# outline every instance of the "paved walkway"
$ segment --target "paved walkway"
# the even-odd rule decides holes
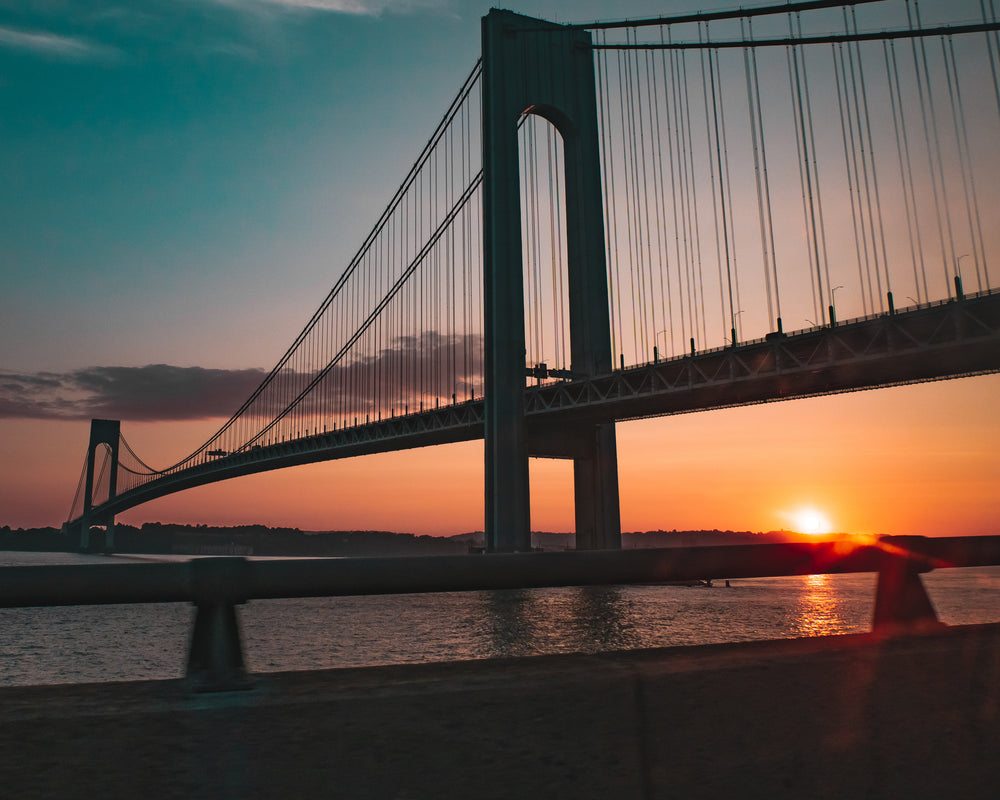
[[[280,798],[735,798],[996,798],[1000,784],[1000,625],[956,627],[931,635],[883,640],[865,635],[604,654],[263,675],[253,691],[192,695],[182,681],[0,689],[0,795],[5,797]]]

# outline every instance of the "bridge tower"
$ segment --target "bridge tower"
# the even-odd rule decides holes
[[[91,423],[90,440],[88,445],[84,489],[83,512],[81,517],[80,550],[85,551],[90,548],[90,537],[91,513],[93,508],[94,476],[97,448],[102,445],[106,445],[110,451],[108,500],[117,494],[117,475],[119,458],[120,420],[110,420],[92,419]],[[107,526],[104,547],[106,551],[114,548],[114,517],[106,519]]]
[[[543,431],[529,428],[524,412],[525,365],[525,327],[517,125],[525,113],[541,115],[557,129],[563,141],[570,326],[571,373],[580,377],[611,372],[612,364],[596,90],[590,33],[496,9],[483,18],[483,181],[486,358],[485,369],[485,402],[486,544],[490,553],[530,550],[530,519],[528,461],[530,455],[573,459],[577,549],[618,549],[621,542],[615,424],[566,423]]]

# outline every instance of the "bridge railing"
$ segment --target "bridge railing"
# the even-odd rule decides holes
[[[495,590],[567,586],[653,584],[664,582],[866,572],[878,572],[872,630],[881,634],[940,626],[919,574],[937,568],[1000,565],[1000,536],[939,538],[907,537],[856,537],[822,542],[553,553],[378,558],[249,560],[242,558],[204,558],[186,562],[8,567],[0,569],[0,607],[22,607],[173,602],[192,602],[196,608],[186,674],[193,691],[228,691],[253,685],[244,664],[236,606],[252,599],[264,599]]]
[[[884,311],[846,318],[802,328],[780,331],[786,336],[805,334],[828,330],[832,327],[840,328],[921,310],[942,307],[963,300],[973,300],[1000,294],[1000,288],[992,288],[979,291],[963,293],[961,298],[951,297],[920,302],[903,307],[894,307],[892,311]],[[659,355],[657,359],[624,366],[624,369],[647,366],[651,364],[673,361],[681,361],[693,355],[705,355],[732,350],[734,346],[731,342],[727,344],[704,349],[700,348],[693,353],[683,353],[679,355],[667,356]],[[737,341],[736,346],[741,347],[757,345],[769,342],[776,331],[764,336]]]

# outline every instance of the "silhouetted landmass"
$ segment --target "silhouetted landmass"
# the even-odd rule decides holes
[[[14,529],[5,526],[0,528],[0,550],[19,551],[64,552],[68,550],[66,537],[57,529],[48,527],[44,528]]]
[[[197,526],[163,523],[147,523],[138,528],[127,525],[116,525],[114,533],[114,552],[152,554],[298,556],[438,555],[468,553],[468,545],[463,541],[447,538],[380,531],[307,532],[291,528],[271,528],[261,525],[251,525],[227,527]],[[5,527],[0,529],[0,550],[19,550],[72,552],[78,549],[75,537],[67,537],[55,528],[13,530]],[[95,550],[104,550],[104,530],[95,528],[91,534]]]
[[[140,527],[116,525],[114,551],[123,553],[154,554],[292,556],[385,556],[458,554],[481,551],[484,545],[484,534],[480,531],[444,537],[382,531],[345,531],[313,532],[292,528],[271,528],[261,525],[222,527],[160,523],[145,523]],[[707,546],[816,540],[809,536],[787,531],[765,532],[705,530],[697,531],[656,531],[623,533],[622,547],[626,549]],[[72,552],[78,550],[76,540],[53,528],[13,529],[5,526],[0,529],[0,550]],[[532,544],[535,549],[550,551],[572,550],[575,545],[575,535],[570,533],[532,532]],[[104,530],[95,528],[92,532],[93,550],[103,550]]]

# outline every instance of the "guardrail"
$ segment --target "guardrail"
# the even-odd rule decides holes
[[[872,630],[885,634],[940,625],[919,574],[937,568],[1000,565],[1000,536],[938,538],[908,537],[868,537],[821,542],[577,552],[380,558],[247,560],[243,558],[201,558],[189,562],[0,567],[0,607],[191,602],[197,607],[186,673],[195,691],[227,691],[252,686],[244,661],[235,606],[252,599],[416,593],[596,585],[646,584],[663,582],[865,572],[878,572]]]

